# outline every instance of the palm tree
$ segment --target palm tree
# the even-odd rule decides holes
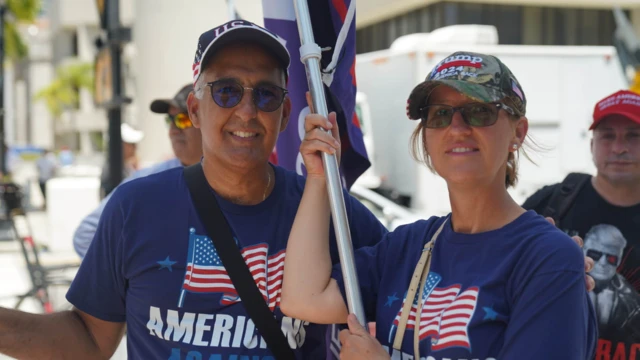
[[[28,54],[28,48],[18,31],[18,24],[23,23],[30,23],[34,22],[41,8],[41,0],[5,0],[7,12],[4,19],[4,44],[7,60],[16,61],[25,58]]]
[[[57,68],[56,76],[49,86],[42,89],[35,94],[34,100],[44,102],[52,116],[56,119],[60,117],[65,110],[77,108],[79,103],[79,93],[80,89],[86,89],[93,92],[93,83],[94,79],[93,70],[94,66],[92,63],[78,62],[73,62]]]
[[[3,58],[11,62],[16,63],[28,56],[28,48],[19,33],[17,28],[20,23],[33,23],[41,9],[41,0],[1,0],[4,12],[0,13],[3,17],[2,21],[3,25],[3,45],[2,50]],[[4,116],[0,116],[0,142],[3,148],[0,152],[0,172],[5,172],[5,152],[4,147],[6,143],[4,136]],[[4,86],[4,63],[0,61],[0,66],[2,69],[0,79],[0,86]],[[0,111],[4,111],[5,103],[0,99],[1,108]]]
[[[57,129],[60,118],[65,111],[72,111],[79,108],[80,89],[86,89],[93,93],[93,88],[94,76],[93,71],[94,65],[91,63],[74,61],[58,67],[56,71],[56,75],[52,82],[46,87],[41,89],[34,95],[33,100],[44,102],[53,119],[52,125],[54,134],[58,134]],[[55,137],[54,143],[57,145],[59,140]]]

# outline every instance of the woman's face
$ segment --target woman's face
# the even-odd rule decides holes
[[[517,144],[518,149],[524,140],[528,128],[527,119],[522,117],[518,120],[513,120],[505,110],[499,110],[497,121],[492,125],[484,127],[472,127],[465,122],[460,112],[455,112],[450,125],[443,128],[425,128],[423,133],[427,149],[434,169],[441,176],[450,184],[473,185],[484,185],[491,184],[496,181],[505,184],[507,158],[509,153],[514,151],[513,144]],[[430,94],[429,105],[439,104],[457,107],[467,104],[477,102],[448,86],[439,86]]]

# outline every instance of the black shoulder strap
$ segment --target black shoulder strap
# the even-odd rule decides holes
[[[554,191],[547,205],[542,214],[544,217],[552,217],[556,223],[556,226],[559,226],[560,222],[566,214],[573,204],[578,194],[587,182],[591,179],[591,175],[580,173],[570,173]]]
[[[235,241],[231,230],[205,177],[201,163],[184,168],[184,176],[199,217],[221,260],[238,294],[245,309],[276,359],[280,360],[289,359],[295,359],[294,354],[274,316],[258,288],[248,268]]]

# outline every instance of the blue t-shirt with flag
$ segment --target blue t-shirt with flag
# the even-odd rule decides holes
[[[530,210],[500,229],[477,234],[465,234],[453,232],[450,217],[435,217],[398,228],[375,246],[357,250],[355,256],[359,282],[361,287],[364,309],[369,321],[376,321],[376,337],[389,352],[392,359],[412,359],[414,354],[414,339],[417,310],[421,309],[419,332],[420,358],[430,360],[507,359],[584,360],[593,358],[597,336],[595,313],[589,300],[584,281],[584,259],[580,248],[566,235]],[[430,271],[423,288],[418,290],[411,307],[401,349],[392,349],[410,281],[425,245],[446,219],[447,221],[435,243]],[[333,276],[344,291],[340,266],[334,266]]]
[[[183,177],[183,168],[177,168],[129,182],[119,187],[105,207],[94,239],[67,296],[68,300],[79,309],[99,319],[127,323],[127,350],[130,359],[155,359],[260,360],[273,358],[248,315],[198,217]],[[243,256],[265,300],[273,311],[298,359],[325,359],[325,327],[283,316],[279,308],[286,244],[304,187],[304,179],[296,174],[275,166],[275,188],[263,203],[252,206],[236,205],[218,197],[218,201],[235,235]],[[358,201],[345,195],[347,214],[350,220],[352,239],[356,247],[372,245],[382,238],[387,229]],[[332,239],[332,257],[337,263],[338,257],[335,243]]]

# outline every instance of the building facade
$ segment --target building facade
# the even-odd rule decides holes
[[[562,5],[549,1],[436,1],[425,1],[397,0],[390,12],[383,4],[376,5],[376,0],[358,1],[358,14],[357,49],[358,53],[387,49],[395,39],[403,35],[421,32],[428,32],[444,26],[459,24],[471,24],[494,25],[498,31],[500,44],[511,45],[612,45],[616,26],[612,10],[614,5],[622,5],[627,16],[636,24],[640,22],[640,1],[610,1],[604,2],[582,1],[564,1]]]
[[[613,0],[604,2],[591,0],[565,0],[560,7],[557,1],[541,0],[438,1],[432,0],[357,0],[357,49],[359,53],[385,49],[397,38],[406,34],[431,31],[442,26],[457,24],[489,24],[497,26],[500,44],[561,45],[611,45],[616,25],[611,11],[614,6],[622,6],[637,32],[640,33],[640,0]],[[49,147],[59,144],[66,144],[84,154],[101,152],[107,127],[106,111],[95,107],[91,93],[83,90],[77,108],[71,109],[58,119],[53,119],[42,102],[33,102],[32,96],[54,79],[56,69],[71,62],[93,62],[96,52],[95,39],[100,33],[96,2],[88,0],[47,0],[38,24],[23,29],[31,51],[29,60],[8,68],[5,95],[7,102],[6,124],[9,142]],[[204,31],[229,20],[228,2],[224,0],[189,0],[188,4],[173,0],[119,0],[121,24],[132,27],[132,41],[123,51],[124,90],[134,103],[126,106],[123,120],[143,130],[146,136],[138,148],[142,163],[152,163],[172,156],[163,118],[149,111],[148,104],[157,97],[170,97],[183,85],[191,81],[191,65],[198,36]],[[235,0],[236,11],[242,18],[262,24],[262,0]]]

